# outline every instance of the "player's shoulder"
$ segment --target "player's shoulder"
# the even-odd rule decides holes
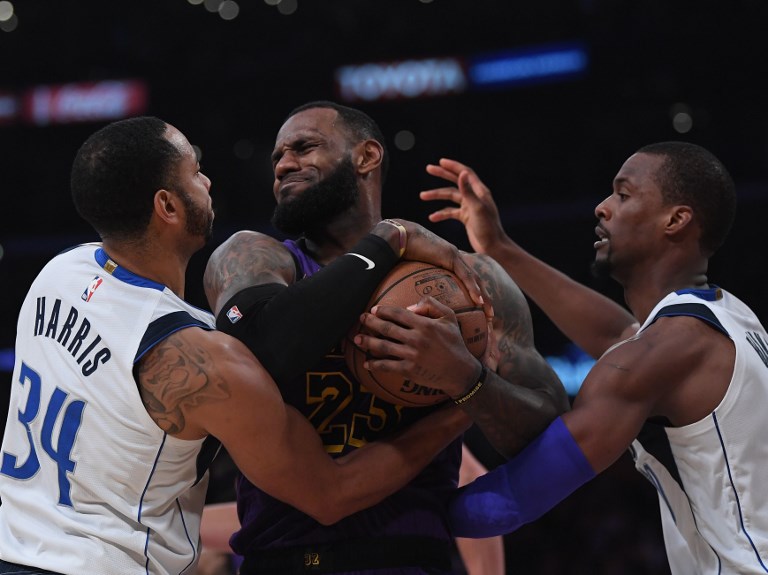
[[[222,332],[192,326],[172,333],[154,345],[139,362],[139,374],[140,382],[155,381],[164,377],[173,369],[179,371],[188,370],[191,377],[212,377],[229,368],[230,364],[256,369],[260,364],[240,340]]]
[[[661,382],[668,380],[675,381],[683,374],[703,365],[721,351],[727,352],[723,345],[725,336],[698,319],[690,316],[672,316],[659,318],[651,324],[634,335],[615,345],[606,352],[598,362],[622,367],[626,372],[635,374],[640,380]]]
[[[220,258],[230,254],[240,255],[254,249],[262,249],[266,248],[288,251],[284,244],[270,235],[261,232],[250,230],[241,230],[234,233],[214,250],[212,257],[216,257]]]
[[[241,230],[233,234],[213,251],[207,264],[206,272],[215,271],[221,268],[225,268],[229,270],[246,269],[259,262],[274,263],[274,259],[283,260],[291,260],[290,250],[280,241],[267,234],[250,230]]]
[[[295,278],[295,264],[290,250],[281,242],[267,234],[243,229],[234,234],[214,250],[207,263],[203,279],[205,292],[212,309],[217,310],[228,299],[241,290],[251,286],[267,283],[290,283]]]
[[[638,336],[643,337],[654,350],[661,355],[668,355],[683,358],[707,355],[723,345],[729,338],[724,331],[716,328],[710,323],[697,316],[689,315],[659,316],[647,327],[639,332]]]
[[[184,439],[199,439],[208,434],[215,434],[213,428],[216,421],[225,421],[232,409],[245,403],[272,400],[277,393],[270,387],[271,381],[261,365],[242,343],[222,332],[191,327],[176,331],[157,343],[141,360],[137,367],[137,377],[142,399],[150,416],[163,429],[172,435]]]
[[[726,336],[699,319],[688,316],[671,316],[660,318],[633,336],[609,349],[594,365],[583,388],[590,387],[602,393],[611,393],[649,404],[652,415],[663,415],[676,425],[684,425],[700,419],[713,410],[721,401],[731,377],[736,350]]]

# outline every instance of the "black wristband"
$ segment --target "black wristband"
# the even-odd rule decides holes
[[[481,371],[476,383],[467,391],[461,396],[453,399],[454,403],[458,405],[462,405],[469,400],[481,389],[484,384],[487,377],[488,371],[486,366],[481,364]]]

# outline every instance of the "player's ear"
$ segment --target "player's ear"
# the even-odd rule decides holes
[[[158,217],[164,221],[169,223],[174,220],[178,219],[180,215],[179,211],[180,203],[177,195],[165,189],[160,189],[155,193],[154,200],[154,210]]]
[[[371,139],[362,141],[357,147],[358,149],[356,168],[359,173],[364,176],[381,166],[384,152],[382,145],[378,141]]]
[[[693,215],[693,211],[690,206],[684,205],[676,205],[671,207],[666,224],[666,233],[675,235],[680,233],[684,230],[689,229],[691,224],[694,219]]]

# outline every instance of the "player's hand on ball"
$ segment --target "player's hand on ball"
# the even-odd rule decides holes
[[[487,349],[489,320],[481,307],[476,305],[456,274],[446,269],[418,261],[402,261],[393,268],[381,282],[368,303],[367,310],[380,306],[392,306],[403,309],[419,304],[425,296],[429,296],[452,311],[459,327],[464,344],[474,357],[481,358]],[[365,367],[369,359],[377,358],[376,354],[361,348],[354,343],[356,334],[368,335],[372,333],[358,322],[350,330],[344,346],[345,359],[350,371],[361,385],[361,389],[371,393],[386,401],[400,405],[414,407],[434,405],[448,399],[448,395],[442,390],[393,371],[381,371],[374,366],[370,368]]]
[[[374,307],[371,313],[366,313],[360,318],[367,334],[360,333],[355,336],[354,343],[360,348],[368,352],[367,369],[384,373],[395,373],[411,381],[433,388],[440,389],[451,396],[460,396],[477,375],[479,370],[479,362],[468,349],[453,310],[430,296],[407,308],[384,305]]]
[[[402,258],[408,260],[423,261],[452,271],[467,289],[472,300],[478,305],[483,307],[486,316],[491,317],[493,312],[488,299],[481,288],[472,269],[465,259],[465,255],[455,246],[419,224],[405,220],[397,219],[407,229],[407,239],[406,248]]]

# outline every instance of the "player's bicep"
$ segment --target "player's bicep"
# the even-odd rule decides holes
[[[645,342],[630,340],[608,352],[596,362],[585,379],[570,411],[562,418],[594,469],[599,472],[611,465],[628,447],[637,436],[645,420],[652,415],[661,392],[661,384],[665,379]]]
[[[181,438],[192,439],[203,437],[206,432],[193,415],[199,407],[228,400],[230,393],[227,383],[220,375],[216,353],[208,344],[212,332],[194,326],[173,333],[150,349],[136,365],[135,372],[142,400],[149,415],[159,427],[170,434]]]
[[[318,483],[318,478],[332,477],[334,463],[324,450],[318,434],[305,417],[293,408],[286,405],[273,379],[240,341],[220,333],[214,333],[216,361],[215,375],[223,392],[214,400],[205,400],[187,409],[188,420],[220,440],[241,472],[253,483],[271,495],[311,514],[315,513],[317,505],[307,500],[307,496]]]
[[[301,414],[285,404],[277,387],[268,373],[241,342],[220,332],[191,328],[179,331],[162,341],[145,356],[138,369],[142,397],[149,413],[161,427],[176,437],[195,440],[210,434],[220,440],[240,470],[250,481],[270,494],[312,515],[326,511],[327,503],[307,497],[320,482],[323,489],[329,489],[333,483],[335,462],[326,454],[315,430]]]

